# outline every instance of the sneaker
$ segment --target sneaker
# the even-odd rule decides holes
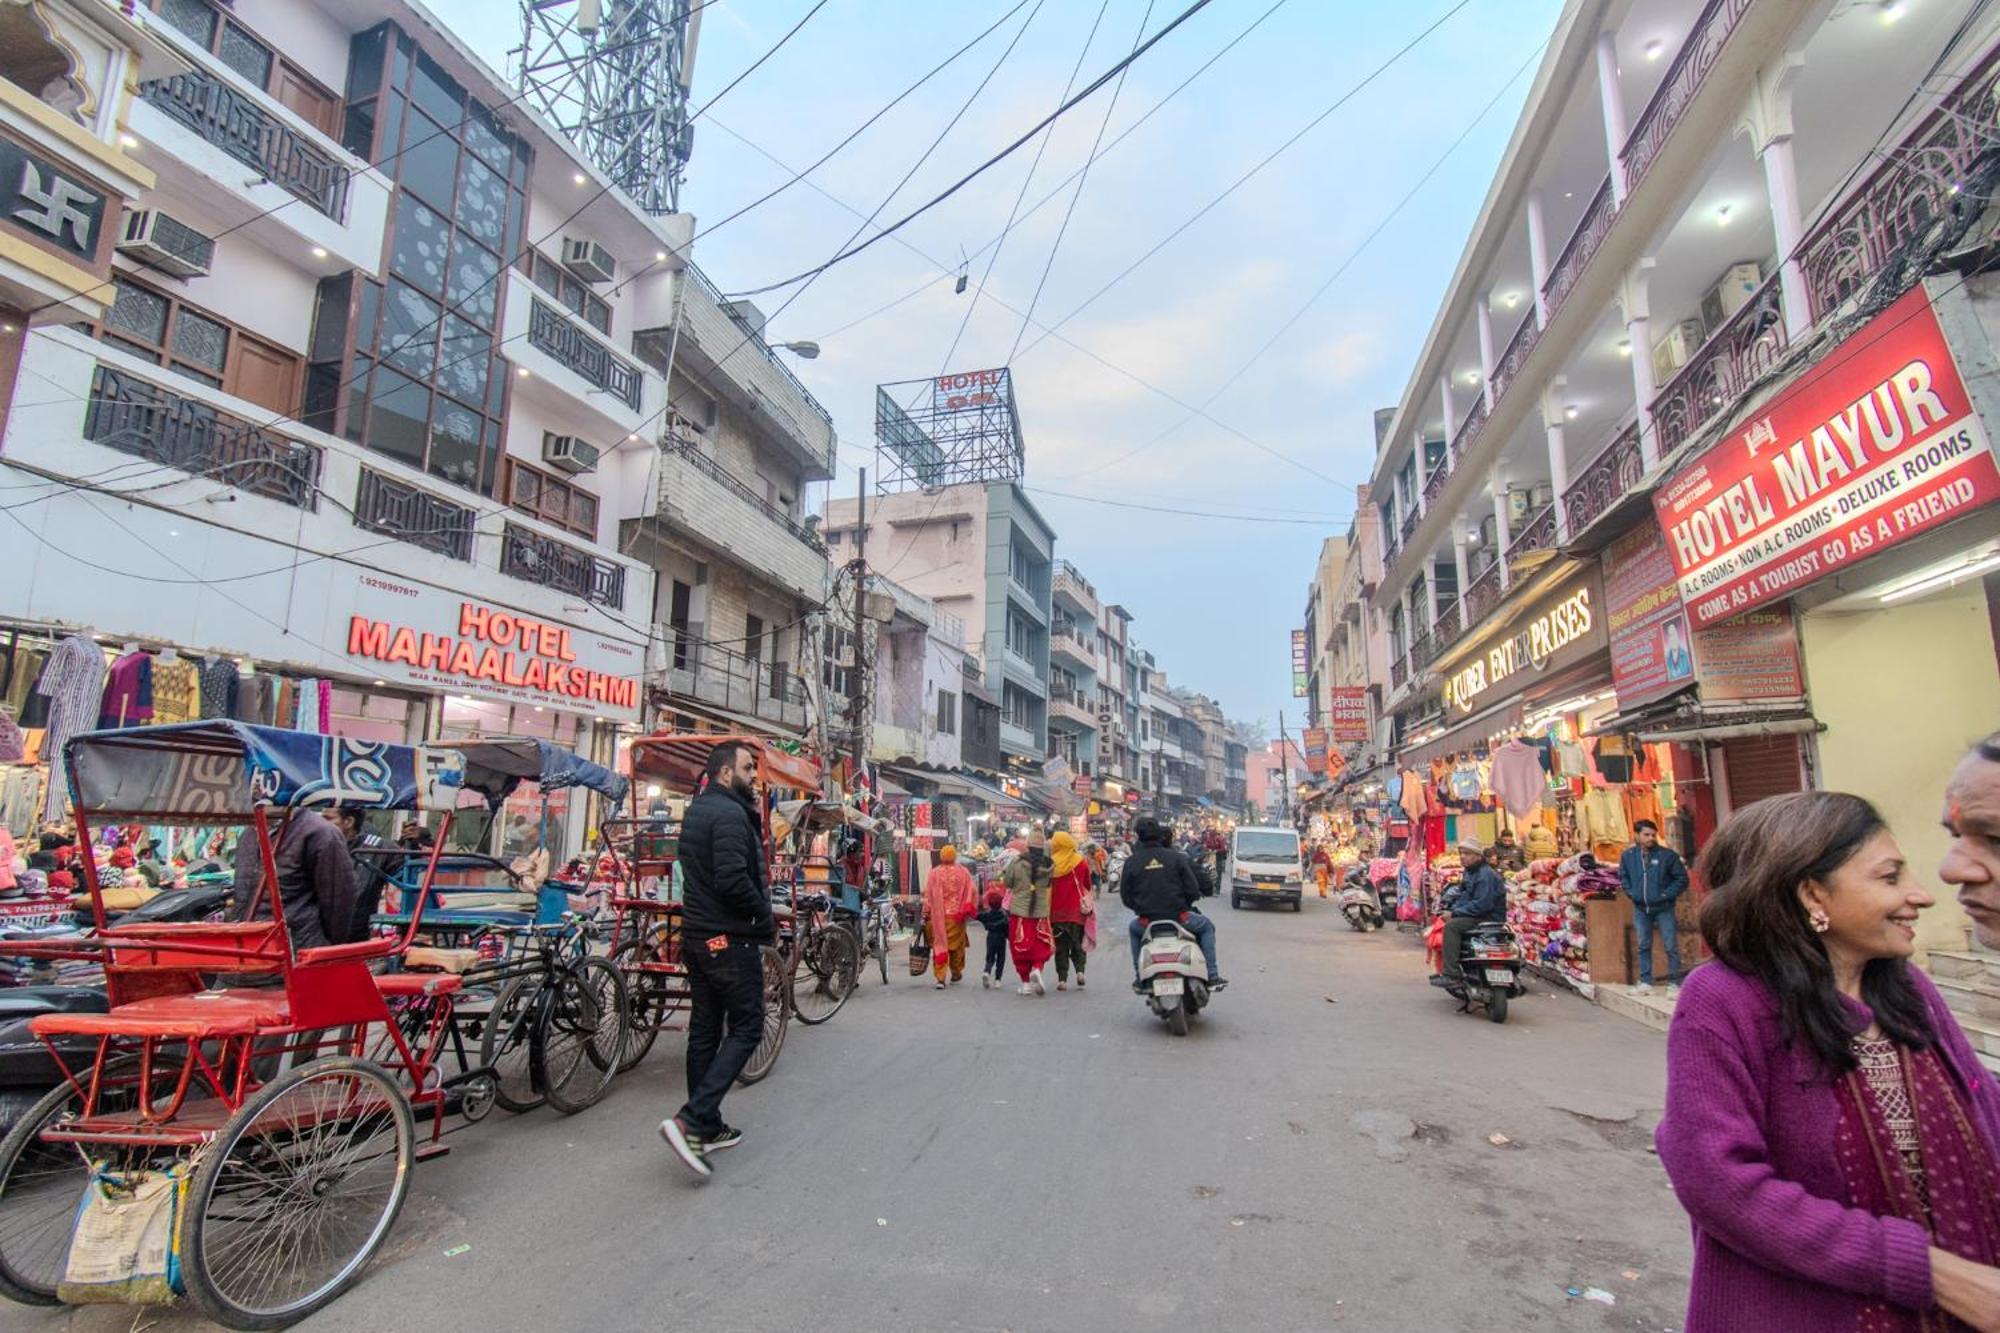
[[[701,1143],[688,1134],[678,1117],[672,1117],[660,1123],[659,1133],[682,1163],[698,1178],[707,1179],[712,1175],[712,1170],[705,1160],[704,1150]]]
[[[1031,996],[1037,993],[1028,983],[1023,983],[1018,987],[1017,994],[1023,996]]]
[[[1032,993],[1039,996],[1045,995],[1047,990],[1042,970],[1038,968],[1031,972],[1029,984],[1032,989]]]
[[[1212,992],[1221,990],[1226,988],[1228,984],[1226,979],[1218,977],[1213,977],[1208,980],[1208,987]]]
[[[982,989],[989,989],[995,984],[995,980],[991,975],[982,972],[981,977]]]
[[[1080,971],[1076,976],[1075,983],[1078,990],[1085,988],[1085,977]]]
[[[1059,979],[1056,989],[1060,992],[1068,991],[1068,985],[1067,981]]]
[[[947,983],[941,979],[934,982],[934,989],[943,990],[947,988]]]
[[[736,1146],[742,1141],[743,1135],[741,1131],[732,1127],[726,1127],[718,1133],[701,1140],[700,1147],[704,1155]]]
[[[1649,995],[1654,993],[1654,986],[1649,982],[1641,982],[1633,987],[1633,994],[1638,995]]]

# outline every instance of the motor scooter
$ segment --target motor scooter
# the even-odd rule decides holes
[[[1375,891],[1368,881],[1365,870],[1357,866],[1345,876],[1338,895],[1338,905],[1350,928],[1358,932],[1371,932],[1380,928],[1383,923],[1383,913]]]
[[[1448,915],[1441,913],[1434,917],[1426,933],[1427,954],[1432,968],[1431,984],[1442,988],[1461,1001],[1460,1012],[1467,1012],[1475,1003],[1483,1006],[1490,1021],[1498,1024],[1506,1021],[1509,998],[1527,993],[1518,976],[1526,961],[1515,932],[1503,922],[1482,922],[1466,933],[1459,962],[1463,980],[1450,982],[1444,977],[1443,934]]]
[[[1145,997],[1154,1013],[1164,1019],[1175,1036],[1187,1036],[1190,1019],[1206,1006],[1213,994],[1207,979],[1207,961],[1193,934],[1173,920],[1150,920],[1142,933],[1137,989]]]

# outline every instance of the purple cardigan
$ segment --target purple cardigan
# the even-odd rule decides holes
[[[1932,1306],[1928,1232],[1916,1223],[1852,1208],[1834,1145],[1840,1114],[1837,1092],[1808,1054],[1783,1045],[1778,999],[1761,981],[1713,961],[1690,973],[1669,1029],[1667,1106],[1656,1136],[1658,1153],[1693,1224],[1694,1260],[1686,1333],[1853,1329],[1863,1299],[1882,1299],[1920,1312]],[[1930,979],[1913,968],[1913,980],[1927,1003],[1944,1063],[1968,1099],[1990,1150],[2000,1146],[2000,1086],[1982,1065]],[[1859,1027],[1868,1017],[1864,1006],[1850,1000]]]

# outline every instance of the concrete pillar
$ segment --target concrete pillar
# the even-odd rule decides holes
[[[1507,510],[1507,486],[1503,477],[1495,473],[1491,482],[1491,491],[1496,522],[1495,529],[1496,554],[1499,584],[1503,592],[1511,588],[1511,573],[1508,566],[1507,551],[1511,544],[1511,535],[1509,517]]]
[[[1628,192],[1619,155],[1629,134],[1619,77],[1614,33],[1600,33],[1596,50],[1596,58],[1601,107],[1610,171],[1613,202],[1621,207]]]
[[[1542,403],[1551,485],[1555,500],[1555,520],[1558,543],[1566,543],[1569,539],[1563,496],[1569,481],[1565,431],[1567,419],[1565,398],[1567,390],[1566,377],[1558,376],[1553,381]]]
[[[1443,434],[1446,441],[1447,457],[1449,457],[1450,444],[1458,424],[1458,416],[1456,411],[1450,372],[1448,368],[1439,378],[1440,403],[1444,416]],[[1457,460],[1451,458],[1451,462],[1455,465]]]
[[[1436,575],[1436,560],[1437,554],[1435,549],[1426,560],[1425,571],[1428,599],[1428,626],[1434,631],[1439,618],[1441,600],[1438,591],[1438,583]]]
[[[1422,429],[1418,428],[1413,432],[1412,441],[1413,455],[1416,461],[1416,471],[1415,506],[1420,521],[1427,512],[1425,490],[1429,472],[1424,445]]]
[[[1488,412],[1493,409],[1492,377],[1495,361],[1493,329],[1489,299],[1482,293],[1476,309],[1476,318],[1480,363],[1481,390]]]
[[[1538,327],[1546,327],[1548,315],[1543,291],[1549,276],[1545,221],[1541,193],[1533,190],[1527,197],[1526,210],[1533,293],[1533,305]]]
[[[1403,638],[1401,654],[1407,671],[1414,672],[1413,659],[1410,651],[1415,635],[1415,626],[1410,593],[1412,584],[1405,584],[1400,595],[1400,605],[1402,614]]]
[[[1746,138],[1762,164],[1779,260],[1780,293],[1788,341],[1796,343],[1813,327],[1810,302],[1798,253],[1804,235],[1793,145],[1792,91],[1805,59],[1795,52],[1760,71],[1736,128]]]
[[[1657,392],[1653,372],[1651,342],[1649,334],[1649,279],[1655,260],[1644,257],[1622,281],[1619,299],[1624,315],[1637,413],[1642,468],[1649,473],[1659,462],[1658,440],[1651,413],[1652,404]]]
[[[1469,584],[1467,574],[1466,535],[1455,523],[1452,534],[1453,556],[1459,597],[1461,601]],[[1461,615],[1461,625],[1465,621]]]

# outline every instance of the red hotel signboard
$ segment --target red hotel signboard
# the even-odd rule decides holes
[[[1786,596],[1833,572],[2000,499],[2000,473],[1928,298],[1919,286],[1818,362],[1752,420],[1715,446],[1653,498],[1690,621],[1697,630]]]

